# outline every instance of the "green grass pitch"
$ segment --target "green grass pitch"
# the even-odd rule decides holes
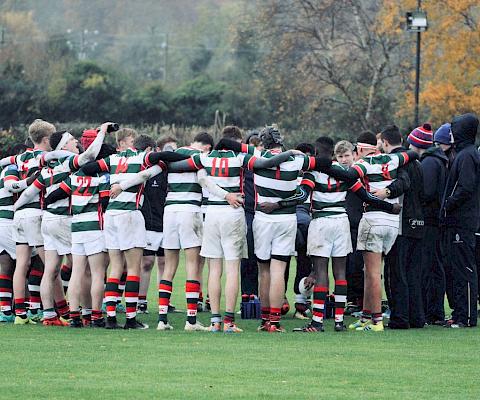
[[[171,332],[156,332],[156,290],[153,282],[149,295],[151,313],[139,318],[151,325],[148,331],[114,331],[33,326],[0,325],[0,339],[3,369],[0,381],[0,399],[287,399],[478,399],[480,395],[478,376],[480,365],[480,337],[478,329],[448,330],[438,327],[405,331],[386,331],[382,334],[353,332],[335,333],[330,319],[326,324],[326,332],[322,334],[294,334],[290,329],[303,324],[289,313],[282,322],[289,332],[285,334],[256,333],[256,321],[237,321],[245,331],[242,335],[230,335],[183,331],[184,314],[170,314],[169,318],[175,330]],[[183,288],[184,270],[181,266],[175,280],[172,301],[178,308],[186,309]],[[202,313],[199,320],[208,324],[210,314]]]

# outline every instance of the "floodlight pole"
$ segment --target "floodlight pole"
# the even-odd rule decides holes
[[[420,80],[420,74],[421,52],[421,33],[419,30],[417,33],[416,62],[416,69],[415,92],[415,109],[414,114],[415,122],[414,126],[416,127],[419,126],[419,102]],[[421,8],[421,0],[418,0],[417,5],[417,9],[420,10]]]

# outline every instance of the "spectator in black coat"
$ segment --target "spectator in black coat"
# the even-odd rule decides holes
[[[422,295],[425,314],[427,323],[433,325],[444,325],[445,320],[444,303],[446,288],[445,273],[441,259],[441,232],[439,228],[439,217],[441,204],[447,178],[449,159],[446,152],[450,152],[453,144],[450,123],[442,125],[435,133],[434,138],[435,145],[426,150],[420,157],[424,180],[424,199],[425,237],[422,258]]]
[[[444,193],[440,216],[440,221],[445,227],[446,235],[444,247],[446,251],[446,256],[443,260],[451,267],[453,282],[453,292],[454,308],[451,321],[447,326],[454,328],[477,326],[477,307],[478,285],[475,255],[475,234],[478,229],[480,210],[479,198],[480,194],[480,155],[475,145],[479,121],[475,115],[469,113],[454,118],[451,125],[452,132],[455,144],[456,155],[448,177]]]

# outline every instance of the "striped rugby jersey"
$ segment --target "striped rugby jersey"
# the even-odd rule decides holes
[[[3,170],[0,174],[0,220],[5,223],[5,220],[12,221],[14,216],[14,211],[13,211],[15,199],[14,194],[8,190],[4,186],[4,181],[5,175],[7,171],[8,166],[7,168]]]
[[[352,186],[343,181],[338,181],[326,174],[316,171],[305,172],[301,184],[309,186],[312,190],[311,199],[312,217],[314,218],[338,216],[347,216],[345,207],[347,191]],[[345,169],[338,163],[333,161],[331,169]],[[359,185],[361,186],[360,182],[357,182],[354,186]]]
[[[142,151],[138,151],[134,149],[128,149],[124,151],[110,156],[104,159],[98,161],[101,171],[110,173],[110,184],[118,183],[120,179],[120,175],[125,178],[129,175],[133,175],[153,165],[148,160],[149,153]],[[123,191],[114,199],[110,198],[107,211],[130,211],[139,210],[143,203],[143,184],[139,184]],[[161,169],[165,169],[165,164],[160,162]]]
[[[371,192],[373,190],[383,189],[390,185],[397,177],[398,173],[398,168],[404,165],[409,161],[409,155],[405,152],[400,153],[386,154],[380,154],[364,157],[353,164],[351,168],[354,168],[358,173],[361,180],[362,180],[367,191]],[[400,215],[390,214],[376,209],[368,205],[365,211],[373,216],[377,215],[393,221],[400,221]],[[390,199],[386,197],[385,201],[394,204],[400,204],[400,198]]]
[[[238,153],[228,150],[214,150],[209,153],[196,154],[192,156],[192,161],[196,169],[203,167],[214,183],[223,189],[230,193],[238,193],[242,191],[241,185],[242,179],[242,168],[250,168],[256,157],[250,154]],[[207,206],[227,206],[231,208],[226,200],[210,194],[207,201]],[[237,210],[243,211],[241,208]]]
[[[304,173],[300,174],[303,176],[299,176],[297,179],[297,186],[300,186],[302,183],[303,177],[305,173],[305,172],[301,171]],[[311,206],[311,196],[310,196],[305,200],[304,205]]]
[[[38,178],[33,183],[38,189],[45,192],[46,197],[47,196],[58,188],[62,182],[69,176],[71,172],[76,171],[80,168],[78,161],[79,157],[77,154],[73,156],[65,157],[56,161],[48,163],[48,165],[43,168]],[[70,214],[70,199],[61,199],[54,203],[48,205],[46,211],[52,214],[65,216]]]
[[[201,207],[202,213],[204,213],[206,212],[206,208],[208,204],[208,202],[210,195],[207,189],[203,187],[202,188],[202,198]]]
[[[183,172],[179,173],[169,172],[167,177],[168,189],[165,206],[165,210],[172,211],[185,211],[200,212],[201,210],[202,198],[202,186],[198,183],[197,172]],[[178,149],[174,151],[184,155],[193,156],[201,153],[202,151],[186,146]],[[200,164],[197,169],[201,169]]]
[[[81,170],[67,177],[59,186],[61,189],[70,195],[72,219],[72,243],[84,243],[97,238],[96,233],[103,229],[103,216],[101,206],[99,199],[102,197],[108,197],[110,188],[109,179],[110,175],[107,173],[101,173],[94,176],[87,176]]]
[[[315,158],[306,156],[299,156],[291,157],[291,159],[282,163],[277,167],[265,169],[254,169],[254,181],[256,193],[256,201],[257,205],[264,202],[276,203],[292,196],[296,193],[300,172],[310,170],[315,165]],[[263,217],[271,220],[288,219],[295,217],[296,211],[296,206],[292,206],[278,209],[270,214],[263,213],[257,206],[256,212]],[[271,158],[280,152],[278,151],[265,150],[259,153],[262,157]]]
[[[41,168],[41,161],[36,158],[44,153],[44,151],[36,149],[27,149],[25,152],[19,155],[11,157],[11,165],[7,167],[5,179],[20,180],[27,178],[28,174]],[[24,217],[42,216],[41,204],[43,200],[43,192],[35,195],[31,202],[18,209],[15,214]]]

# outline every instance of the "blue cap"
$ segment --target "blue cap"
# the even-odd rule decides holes
[[[454,141],[452,132],[451,131],[451,124],[449,123],[445,123],[435,132],[434,137],[434,142],[449,145],[453,144]]]

